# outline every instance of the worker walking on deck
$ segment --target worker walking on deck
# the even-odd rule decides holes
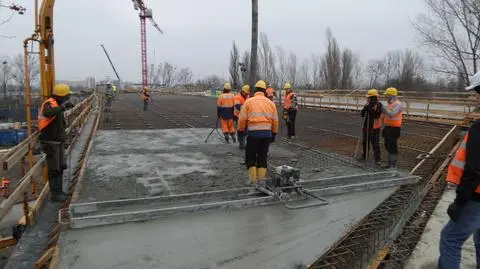
[[[250,91],[250,86],[248,85],[244,85],[241,90],[236,96],[235,94],[234,103],[234,122],[236,126],[237,128],[238,126],[238,118],[240,114],[241,109],[244,104],[249,97]],[[241,135],[237,133],[239,144],[239,148],[244,150],[245,146],[245,134]]]
[[[248,99],[241,110],[238,125],[238,132],[243,135],[248,128],[248,134],[246,148],[246,163],[248,168],[249,180],[250,183],[257,183],[262,186],[266,177],[267,163],[267,157],[269,148],[269,144],[275,141],[275,137],[278,132],[278,118],[276,106],[272,101],[265,97],[266,85],[264,81],[261,80],[256,83],[254,97]]]
[[[272,86],[271,84],[268,84],[268,88],[266,90],[266,97],[272,101],[273,102],[274,102],[274,98],[276,98],[276,91]]]
[[[38,125],[40,132],[39,140],[40,140],[43,151],[46,155],[48,170],[48,177],[51,194],[51,200],[55,202],[61,202],[66,200],[67,194],[63,192],[63,172],[67,167],[64,158],[64,143],[66,139],[64,111],[74,106],[68,102],[71,92],[70,87],[65,84],[58,84],[54,87],[52,96],[42,103],[39,111],[38,120]]]
[[[383,111],[384,125],[383,134],[385,147],[388,153],[388,164],[387,168],[397,168],[398,148],[398,144],[397,142],[400,137],[401,133],[402,121],[402,106],[398,99],[398,92],[396,88],[391,87],[386,89],[384,93],[387,99],[388,103],[387,108]]]
[[[117,89],[115,85],[112,85],[112,91],[113,99],[114,101],[116,97],[116,93]]]
[[[471,126],[459,147],[454,158],[449,166],[446,180],[451,183],[457,185],[455,201],[448,208],[447,212],[450,219],[441,232],[440,243],[440,255],[438,263],[438,269],[460,269],[461,249],[465,241],[473,234],[473,238],[476,250],[476,257],[477,263],[476,268],[480,268],[480,120],[477,119]],[[467,91],[475,90],[480,95],[480,71],[470,79],[471,85],[466,88]]]
[[[363,135],[362,146],[363,144],[363,152],[360,160],[367,160],[367,155],[369,152],[369,145],[371,144],[374,154],[374,158],[377,165],[380,165],[381,160],[380,141],[380,133],[382,125],[381,116],[383,112],[383,107],[382,103],[378,101],[378,91],[375,89],[370,89],[367,93],[367,102],[361,112],[361,116],[364,118],[362,131]]]
[[[235,97],[233,93],[231,93],[232,88],[230,83],[225,83],[223,93],[218,97],[217,104],[217,115],[220,119],[221,124],[226,143],[229,143],[229,137],[231,137],[234,144],[236,141],[234,125],[234,99]]]
[[[144,87],[142,91],[142,92],[141,96],[142,95],[144,107],[144,111],[146,111],[148,108],[148,104],[150,100],[150,95],[149,91],[147,87]]]
[[[285,120],[287,128],[287,136],[290,140],[295,138],[295,125],[298,108],[297,98],[294,92],[293,91],[291,84],[287,82],[286,84],[285,82],[284,88],[286,92],[284,101],[283,108],[282,118]]]

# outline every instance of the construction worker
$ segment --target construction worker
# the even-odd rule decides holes
[[[386,109],[384,109],[382,117],[384,118],[384,124],[385,126],[382,133],[384,140],[385,147],[388,153],[388,164],[386,168],[390,168],[394,169],[397,167],[398,147],[397,142],[400,137],[401,133],[402,121],[402,106],[398,99],[398,92],[396,88],[390,87],[385,90],[384,95],[386,96],[388,104]]]
[[[232,88],[230,83],[225,83],[224,86],[223,93],[218,97],[217,102],[217,115],[220,119],[223,133],[225,138],[226,143],[229,143],[229,135],[235,144],[236,141],[234,125],[234,99],[235,97],[233,93],[231,93]]]
[[[142,95],[141,93],[143,99],[144,107],[144,111],[146,111],[148,107],[149,99],[150,101],[150,95],[149,91],[147,87],[144,87],[142,91]]]
[[[8,198],[9,192],[9,188],[10,180],[9,180],[5,177],[2,178],[1,186],[2,192],[2,196],[6,198],[7,196]]]
[[[363,135],[362,146],[363,144],[363,152],[360,160],[367,160],[367,153],[369,152],[368,145],[371,144],[374,154],[374,158],[377,165],[380,165],[381,160],[380,141],[380,133],[382,125],[381,116],[383,112],[383,107],[382,103],[377,100],[379,95],[377,89],[370,89],[367,93],[367,102],[361,112],[361,116],[364,118],[362,131]]]
[[[270,99],[272,101],[274,101],[274,96],[276,99],[276,92],[274,88],[273,88],[271,84],[268,84],[268,88],[266,90],[266,97]]]
[[[113,94],[113,87],[115,86],[110,83],[107,83],[106,89],[105,92],[105,109],[103,109],[107,112],[110,112],[113,100],[114,95]]]
[[[275,104],[265,96],[266,84],[262,79],[255,84],[255,95],[247,100],[241,110],[238,125],[238,132],[243,135],[248,128],[248,134],[246,148],[246,162],[248,169],[249,183],[258,184],[262,187],[265,183],[267,164],[267,159],[269,144],[275,141],[275,137],[278,132],[278,119],[277,110]]]
[[[112,88],[113,100],[115,100],[116,94],[117,89],[115,85],[112,85]]]
[[[235,94],[234,103],[234,124],[235,122],[238,127],[238,118],[240,114],[241,108],[249,97],[250,91],[250,86],[248,85],[244,85],[241,90],[236,96]],[[245,136],[243,135],[238,134],[239,148],[244,150],[245,146]]]
[[[465,241],[473,234],[473,238],[475,245],[477,256],[477,263],[476,268],[480,268],[480,166],[480,120],[477,119],[471,126],[464,138],[453,159],[448,169],[446,180],[451,183],[457,185],[456,196],[453,203],[448,206],[447,213],[450,219],[441,232],[440,243],[440,256],[438,262],[438,269],[460,269],[461,249]],[[466,88],[467,92],[473,90],[480,94],[480,71],[470,79],[471,85]]]
[[[287,128],[287,136],[290,140],[295,138],[295,124],[298,107],[297,98],[293,91],[291,84],[287,82],[286,84],[285,82],[284,88],[286,92],[284,101],[283,108],[282,118],[285,120]]]
[[[65,110],[74,106],[68,101],[70,97],[71,91],[69,86],[65,84],[58,84],[54,86],[52,96],[43,102],[40,108],[38,118],[38,125],[40,132],[39,140],[40,140],[43,151],[46,155],[48,170],[48,177],[51,194],[51,200],[55,202],[61,202],[66,200],[67,196],[63,191],[63,172],[67,167],[64,160],[64,143],[66,139],[65,122],[63,114]]]

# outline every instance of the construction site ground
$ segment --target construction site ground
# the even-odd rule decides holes
[[[261,207],[238,211],[216,212],[179,216],[151,221],[82,229],[71,229],[63,232],[60,241],[61,253],[61,268],[289,268],[312,261],[391,194],[397,188],[345,194],[328,197],[330,205],[313,209],[289,211],[280,206]],[[225,145],[215,130],[206,144],[205,139],[216,122],[215,99],[206,97],[153,95],[148,111],[144,111],[140,96],[136,94],[120,94],[115,102],[111,113],[105,113],[101,130],[97,133],[79,198],[80,202],[99,201],[242,187],[246,180],[246,170],[243,164],[243,153],[234,145]],[[271,166],[286,164],[300,168],[303,177],[314,178],[380,171],[371,161],[359,164],[352,160],[361,130],[361,119],[357,113],[300,109],[297,122],[297,139],[292,143],[284,138],[286,128],[282,128],[276,143],[272,145],[270,153]],[[430,151],[451,128],[443,125],[406,121],[400,145],[400,168],[406,172],[418,163],[416,156]]]

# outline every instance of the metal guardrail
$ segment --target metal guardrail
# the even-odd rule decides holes
[[[46,163],[46,156],[43,154],[37,155],[36,158],[26,158],[29,154],[33,155],[32,152],[37,145],[39,132],[35,131],[26,140],[6,151],[0,157],[0,161],[4,173],[8,172],[16,168],[18,164],[22,165],[22,178],[18,181],[10,192],[10,195],[0,202],[0,220],[9,213],[13,206],[23,199],[23,217],[19,220],[19,224],[29,226],[33,225],[37,214],[49,192],[48,177]],[[78,135],[93,110],[94,93],[92,95],[85,99],[70,110],[66,111],[64,115],[67,126],[67,136],[68,140],[66,144],[70,147],[66,150],[69,152],[76,141]],[[6,238],[0,238],[0,248],[10,246],[16,244],[16,239],[13,241],[11,236]],[[42,191],[37,196],[37,184],[43,180],[44,184]],[[30,207],[29,202],[32,198],[36,199],[32,208]],[[31,160],[29,161],[27,166],[27,159]]]

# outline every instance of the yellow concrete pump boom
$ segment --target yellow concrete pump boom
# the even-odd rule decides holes
[[[41,87],[44,100],[49,97],[50,97],[55,83],[55,75],[54,52],[53,16],[53,11],[55,0],[43,0],[39,16],[36,16],[38,21],[36,25],[36,30],[39,34],[40,42],[39,46],[40,60],[39,58],[40,65]],[[37,3],[35,7],[37,13]],[[36,3],[39,0],[35,0]]]

